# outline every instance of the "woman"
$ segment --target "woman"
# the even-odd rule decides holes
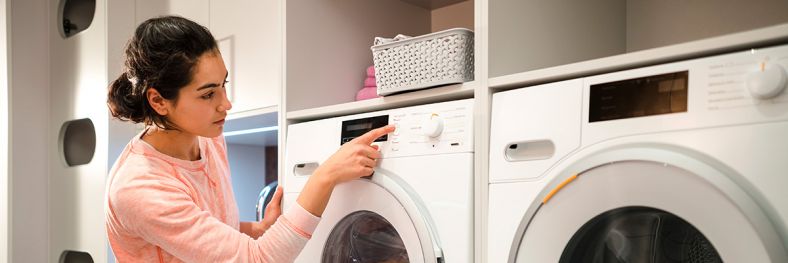
[[[292,262],[310,237],[326,206],[332,190],[337,184],[372,174],[380,153],[372,143],[375,139],[394,130],[392,126],[376,129],[344,145],[313,173],[291,209],[282,214],[280,206],[283,191],[278,188],[266,212],[266,218],[260,222],[239,222],[238,210],[232,193],[225,142],[221,135],[225,117],[231,106],[224,87],[228,74],[214,39],[207,29],[184,18],[168,16],[148,20],[139,25],[125,52],[125,71],[109,86],[108,105],[113,116],[123,120],[146,124],[146,128],[127,145],[110,172],[106,200],[106,227],[110,244],[118,261],[199,262]]]

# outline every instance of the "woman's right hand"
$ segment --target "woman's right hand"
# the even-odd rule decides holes
[[[350,181],[365,176],[372,175],[374,167],[377,165],[377,160],[381,156],[377,146],[371,145],[376,139],[395,130],[393,124],[372,130],[346,143],[330,157],[318,167],[309,179],[302,190],[297,199],[297,203],[306,210],[316,216],[320,217],[325,209],[332,191],[335,186],[340,183]]]
[[[388,125],[370,131],[346,143],[322,164],[316,169],[315,174],[319,175],[328,176],[330,181],[335,185],[344,182],[353,180],[364,176],[368,176],[372,175],[374,167],[377,165],[377,161],[381,156],[377,145],[371,145],[376,139],[394,131],[395,127],[392,125]]]

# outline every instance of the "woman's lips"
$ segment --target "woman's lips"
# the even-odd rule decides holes
[[[221,125],[223,125],[225,123],[225,119],[221,119],[221,120],[214,122],[214,124]]]

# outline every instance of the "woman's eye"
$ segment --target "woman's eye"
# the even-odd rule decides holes
[[[202,99],[211,99],[213,97],[214,93],[215,92],[210,92],[200,97],[204,98]]]
[[[230,82],[226,80],[225,80],[222,86],[224,88],[226,88],[226,85]]]

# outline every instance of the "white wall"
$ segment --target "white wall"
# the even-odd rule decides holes
[[[48,182],[49,152],[52,148],[50,144],[49,107],[49,50],[48,27],[51,21],[48,15],[50,1],[42,0],[10,0],[7,6],[9,13],[9,66],[10,70],[9,99],[9,136],[14,139],[9,141],[9,189],[10,199],[9,226],[10,262],[51,262],[48,258],[49,245],[48,222]]]
[[[4,0],[0,0],[0,30],[0,262],[8,262],[8,203],[9,192],[8,183],[8,101],[7,47],[6,28],[8,15],[6,7],[7,2]]]
[[[788,22],[788,0],[753,0],[749,1],[729,0],[652,0],[646,1],[630,0],[576,1],[561,0],[551,1],[529,0],[489,0],[489,76],[496,77],[630,52],[670,45],[775,25]]]
[[[108,0],[107,6],[107,84],[117,79],[123,70],[125,45],[132,36],[137,24],[135,20],[135,2],[124,0]],[[109,137],[107,167],[112,167],[126,145],[138,131],[138,126],[141,131],[142,125],[135,125],[129,122],[124,122],[110,117],[108,137]]]
[[[751,0],[747,1],[733,0],[696,0],[692,1],[678,0],[660,0],[658,1],[627,1],[627,52],[669,45],[716,36],[754,29],[788,22],[788,1],[782,0]]]
[[[430,11],[398,0],[355,0],[353,1],[287,1],[285,9],[286,38],[285,61],[286,108],[286,112],[355,101],[355,93],[361,88],[365,75],[365,69],[373,63],[370,47],[375,36],[394,36],[398,34],[417,35],[430,33]]]
[[[626,0],[580,1],[561,0],[553,1],[531,0],[495,0],[489,2],[489,76],[494,77],[576,62],[623,53],[626,47]]]
[[[435,32],[458,27],[474,30],[474,1],[470,0],[439,8],[431,11],[431,32]]]
[[[240,217],[241,221],[255,221],[256,214],[255,207],[259,193],[265,185],[265,148],[260,146],[255,146],[236,144],[228,144],[228,157],[230,165],[234,195],[239,208]]]
[[[107,81],[110,82],[114,80],[122,73],[124,52],[126,43],[132,36],[137,24],[135,15],[136,11],[136,5],[135,1],[121,0],[107,0]],[[120,154],[130,140],[138,131],[138,126],[141,130],[142,125],[135,125],[129,122],[123,122],[112,118],[108,115],[108,134],[107,168],[112,167]],[[107,262],[115,262],[114,256],[108,243],[107,246]],[[103,260],[94,258],[98,263]]]
[[[50,146],[49,152],[49,258],[47,262],[56,262],[62,253],[67,250],[86,252],[92,256],[95,261],[102,262],[106,259],[106,249],[103,202],[107,167],[108,110],[106,104],[107,72],[106,43],[107,39],[106,20],[106,0],[97,0],[92,23],[83,31],[64,39],[59,32],[57,20],[60,0],[49,0],[48,12],[49,56],[50,99],[49,128],[46,141]],[[95,128],[96,141],[94,154],[90,163],[74,166],[65,165],[63,154],[58,147],[61,125],[69,121],[89,117]],[[79,132],[90,132],[85,129]]]

